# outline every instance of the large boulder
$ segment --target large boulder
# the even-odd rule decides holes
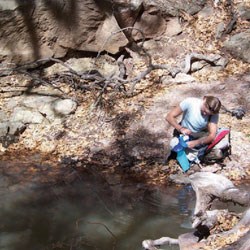
[[[113,15],[113,7],[110,1],[103,1],[87,0],[83,1],[79,0],[72,1],[68,0],[64,1],[41,1],[37,0],[29,1],[19,1],[9,0],[8,2],[0,0],[0,61],[5,60],[16,63],[25,63],[34,61],[38,59],[50,57],[61,58],[65,56],[70,50],[98,52],[105,50],[113,54],[119,52],[120,48],[125,46],[128,42],[126,36],[121,32],[117,32],[121,27]],[[134,9],[138,5],[132,1],[131,5]],[[135,10],[132,14],[137,12]]]
[[[101,49],[100,45],[104,40],[98,41],[96,37],[96,32],[105,19],[105,13],[96,5],[94,0],[58,1],[41,1],[15,1],[19,6],[13,10],[4,10],[0,12],[0,60],[6,59],[18,63],[28,62],[36,60],[40,58],[44,58],[53,56],[59,58],[65,56],[70,49],[76,50],[91,51],[97,52]]]
[[[229,40],[224,43],[224,47],[235,57],[240,59],[245,62],[250,63],[250,28],[249,30],[237,34],[232,36]]]
[[[144,0],[144,4],[147,6],[155,6],[162,11],[163,14],[169,17],[170,16],[179,16],[180,12],[180,10],[184,11],[191,15],[192,15],[199,12],[205,5],[207,2],[207,0],[191,0],[193,1],[187,0]]]
[[[0,139],[9,135],[18,135],[24,131],[25,127],[30,124],[53,123],[59,124],[64,121],[65,117],[75,112],[77,108],[77,104],[74,100],[70,99],[63,99],[58,97],[52,96],[44,96],[37,94],[31,94],[27,96],[20,96],[14,97],[10,99],[6,106],[6,110],[8,110],[9,115],[4,112],[0,112]],[[0,143],[4,140],[0,141]]]

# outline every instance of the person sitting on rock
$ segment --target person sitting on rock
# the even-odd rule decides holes
[[[185,99],[179,103],[179,105],[172,109],[166,116],[166,120],[170,125],[174,127],[174,136],[177,137],[182,134],[184,135],[188,135],[190,139],[186,142],[188,149],[196,149],[203,148],[214,140],[217,134],[219,117],[219,113],[221,106],[221,101],[217,97],[211,96],[205,96],[202,98],[190,97]],[[173,151],[171,154],[169,154],[168,160],[174,157]],[[181,114],[182,116],[180,123],[177,119]]]

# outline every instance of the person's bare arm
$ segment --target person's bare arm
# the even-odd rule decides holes
[[[177,118],[179,116],[183,113],[182,108],[181,110],[180,106],[178,106],[174,108],[167,114],[166,119],[166,121],[171,125],[178,131],[183,134],[189,134],[192,132],[188,129],[183,127],[178,123]]]
[[[208,125],[208,135],[204,137],[200,138],[199,139],[187,142],[189,148],[193,148],[199,145],[204,145],[209,144],[215,139],[217,130],[217,125],[218,124],[214,123],[209,122]]]

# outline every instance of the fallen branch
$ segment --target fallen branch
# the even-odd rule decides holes
[[[142,47],[145,39],[144,35],[142,31],[133,27],[127,27],[112,33],[106,40],[103,45],[103,49],[108,40],[115,34],[129,29],[134,29],[140,32],[142,36],[142,41],[140,45],[141,47],[137,46],[138,52],[139,53],[143,52],[147,59],[146,69],[138,74],[133,78],[129,78],[126,73],[126,68],[123,62],[125,56],[120,56],[117,61],[117,64],[119,68],[119,75],[114,75],[108,78],[103,76],[97,69],[89,70],[85,72],[77,72],[66,63],[59,59],[51,58],[42,59],[32,63],[18,67],[6,69],[6,68],[0,70],[0,75],[10,74],[14,72],[22,73],[27,75],[35,81],[39,82],[44,85],[51,85],[64,94],[66,94],[59,88],[52,83],[57,83],[58,76],[59,77],[66,83],[67,83],[74,88],[74,90],[80,89],[86,91],[99,90],[100,91],[95,102],[95,107],[99,104],[103,95],[109,87],[114,90],[122,91],[126,96],[132,96],[138,83],[153,71],[159,69],[166,70],[165,75],[168,74],[174,77],[179,73],[189,74],[190,73],[193,62],[201,60],[216,66],[223,66],[227,62],[222,60],[220,55],[204,55],[196,53],[192,53],[185,57],[185,67],[176,67],[172,68],[168,65],[164,64],[160,65],[152,63],[152,56]],[[35,69],[33,68],[51,61],[59,63],[68,70],[57,76],[54,76],[55,80],[53,81],[41,78],[27,71],[30,68]],[[102,50],[100,50],[97,55],[95,61],[98,58]],[[237,112],[237,119],[239,116]]]
[[[195,59],[196,61],[201,60],[206,61],[208,63],[212,65],[216,65],[216,61],[217,61],[222,57],[219,55],[207,55],[207,56],[202,54],[192,53],[191,54],[186,56],[185,61],[185,67],[183,71],[181,72],[188,74],[190,72],[192,63]]]
[[[55,89],[56,89],[61,92],[64,96],[65,97],[66,97],[66,93],[56,86],[55,87],[52,83],[45,80],[31,73],[25,70],[15,69],[13,70],[23,74],[27,75],[33,80],[38,82],[43,85],[47,86],[51,86]],[[24,92],[29,92],[29,91],[33,86],[31,85],[29,87],[28,85],[27,91]]]

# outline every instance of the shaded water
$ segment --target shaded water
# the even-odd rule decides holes
[[[194,195],[190,187],[158,189],[149,191],[141,183],[110,185],[95,173],[82,175],[70,184],[63,181],[58,183],[58,176],[52,176],[56,181],[48,181],[50,168],[44,165],[28,164],[1,162],[0,167],[2,172],[0,180],[0,219],[1,223],[0,232],[0,250],[21,250],[34,249],[38,250],[57,249],[117,249],[121,250],[130,249],[142,249],[141,244],[144,239],[154,239],[166,236],[177,238],[179,234],[190,231],[190,218],[194,201]],[[40,178],[46,172],[46,178]],[[176,249],[173,247],[167,247],[164,249]]]
[[[15,163],[1,162],[0,167],[2,174],[0,178],[0,226],[0,250],[41,250],[58,249],[84,250],[99,249],[103,250],[116,249],[123,250],[142,249],[141,244],[144,239],[155,239],[164,236],[176,238],[181,234],[192,231],[191,226],[191,217],[195,201],[195,196],[190,186],[175,187],[169,187],[162,190],[158,189],[148,190],[140,183],[111,185],[104,181],[98,173],[87,173],[83,175],[77,174],[78,178],[72,182],[66,181],[65,172],[70,177],[76,171],[69,172],[68,168],[58,172],[57,175],[52,175],[50,166],[39,164],[27,163],[20,164]],[[167,246],[160,249],[179,249],[174,247]]]

